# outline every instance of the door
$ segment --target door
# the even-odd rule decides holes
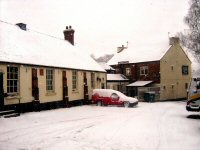
[[[39,93],[38,82],[37,69],[33,68],[32,69],[32,95],[34,98],[34,100],[39,100]]]
[[[64,106],[67,106],[68,104],[68,89],[67,82],[66,71],[63,71],[62,74],[62,82],[63,88],[62,86],[63,92],[63,100]]]
[[[4,96],[3,83],[3,73],[0,73],[0,109],[2,109],[4,105]]]
[[[88,90],[87,79],[86,72],[84,72],[84,100],[88,101],[86,100],[90,99],[88,97]]]

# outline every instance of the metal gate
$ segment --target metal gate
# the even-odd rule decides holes
[[[144,93],[149,92],[155,92],[155,100],[160,100],[160,87],[138,87],[138,99],[141,101],[145,100],[144,99]]]

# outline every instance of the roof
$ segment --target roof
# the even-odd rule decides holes
[[[116,70],[107,64],[108,63],[103,62],[99,62],[99,63],[102,67],[103,69],[108,70]]]
[[[132,44],[130,43],[127,49],[125,49],[121,52],[119,53],[115,53],[115,54],[108,63],[108,65],[115,65],[121,62],[126,63],[136,63],[143,62],[158,61],[164,56],[166,52],[170,49],[171,45],[169,45],[168,38],[162,40],[162,38],[160,39],[148,41],[147,39],[144,39],[145,43],[142,43],[140,42]]]
[[[107,74],[107,81],[128,81],[129,79],[125,76],[122,74]]]
[[[85,50],[77,46],[73,46],[67,41],[55,38],[27,29],[27,31],[21,30],[18,26],[0,22],[0,62],[6,62],[24,64],[37,65],[54,67],[67,68],[84,70],[104,72],[106,71],[88,55],[85,54]]]
[[[154,81],[138,81],[134,82],[126,86],[133,87],[137,87],[144,86],[153,82]]]

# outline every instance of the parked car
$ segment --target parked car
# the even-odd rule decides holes
[[[138,103],[138,99],[131,97],[129,97],[118,91],[110,89],[94,89],[92,95],[92,102],[93,104],[97,104],[98,106],[107,105],[120,105],[126,107],[132,107],[137,105]]]

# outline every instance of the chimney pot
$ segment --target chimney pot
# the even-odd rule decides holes
[[[177,37],[170,37],[169,40],[169,45],[179,44],[179,38]]]
[[[126,48],[123,44],[121,47],[117,47],[117,53],[119,53],[123,51],[125,49],[127,49],[127,46]]]
[[[26,25],[27,24],[21,23],[17,23],[16,25],[21,29],[25,31],[27,30]]]
[[[74,44],[74,34],[75,30],[72,29],[71,24],[68,28],[68,26],[66,26],[66,30],[63,31],[65,40],[66,40],[72,44],[73,46]]]

